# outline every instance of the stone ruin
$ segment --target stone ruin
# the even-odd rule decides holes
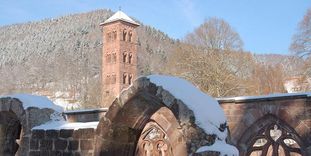
[[[50,117],[55,111],[49,108],[43,108],[29,107],[25,109],[22,102],[18,99],[10,97],[4,97],[0,99],[0,113],[1,125],[0,142],[2,145],[0,149],[0,155],[9,156],[13,155],[28,156],[59,155],[104,156],[130,156],[134,155],[149,156],[164,156],[209,155],[220,155],[220,151],[204,151],[200,153],[196,153],[197,149],[203,146],[213,145],[218,136],[214,134],[208,134],[195,122],[196,117],[183,101],[173,96],[170,92],[151,82],[148,78],[143,77],[136,80],[128,89],[123,91],[114,101],[108,110],[96,110],[66,113],[72,123],[86,120],[91,121],[100,119],[97,128],[76,128],[72,129],[68,128],[60,129],[39,129],[35,127],[51,121]],[[223,131],[227,129],[226,125],[219,125],[219,129]],[[79,117],[74,117],[78,114],[82,115]]]
[[[276,156],[311,156],[311,115],[310,94],[306,93],[298,94],[286,94],[274,96],[242,97],[225,98],[217,99],[227,118],[227,122],[217,126],[220,132],[228,132],[227,142],[222,149],[212,148],[222,138],[216,134],[208,133],[196,122],[198,118],[192,109],[179,98],[175,97],[170,91],[161,86],[151,82],[149,78],[141,77],[135,81],[128,89],[123,91],[113,102],[109,109],[98,109],[68,112],[64,112],[68,124],[74,124],[78,122],[98,122],[97,127],[54,128],[40,129],[40,125],[49,123],[56,111],[50,108],[34,107],[25,107],[22,100],[12,97],[0,97],[0,155],[7,156],[17,155],[22,156],[37,156],[50,155],[60,156],[64,155],[83,156],[131,156],[135,155],[144,156],[184,156],[188,155],[197,156],[218,156],[232,153],[226,153],[226,147],[234,149],[229,143],[237,147],[241,156],[271,155]],[[206,113],[210,113],[214,110],[206,110]],[[206,150],[199,150],[203,146]]]

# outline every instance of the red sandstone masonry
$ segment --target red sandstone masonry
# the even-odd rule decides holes
[[[94,154],[95,140],[95,130],[91,128],[87,129],[71,130],[33,130],[31,133],[29,149],[29,156],[55,155],[77,155],[86,156]]]
[[[119,20],[114,22],[103,24],[103,40],[102,63],[102,103],[105,107],[109,107],[112,101],[108,101],[107,97],[113,97],[113,99],[125,88],[129,86],[129,75],[132,75],[131,84],[137,77],[137,35],[135,29],[138,25],[123,21]],[[108,36],[112,33],[116,33],[116,39]],[[125,85],[123,82],[123,74],[127,75]],[[123,54],[127,54],[126,61],[127,62],[123,62]],[[115,75],[116,80],[112,83],[112,75]],[[126,33],[126,38],[127,39],[123,40],[123,33]],[[131,41],[129,41],[129,33],[131,33]],[[131,62],[128,61],[131,53]],[[112,59],[113,55],[115,55],[116,59]]]
[[[221,106],[224,110],[226,117],[227,115],[228,124],[231,134],[231,142],[239,148],[240,152],[244,150],[242,147],[239,147],[239,141],[245,133],[250,133],[257,134],[256,130],[253,132],[248,132],[249,127],[253,125],[257,121],[263,118],[268,115],[273,115],[280,119],[280,120],[294,129],[298,134],[302,140],[304,145],[306,146],[305,150],[311,155],[311,116],[311,97],[301,95],[295,96],[296,95],[288,97],[265,98],[257,99],[235,100],[218,100]],[[262,123],[264,125],[257,125],[259,128],[265,125]]]

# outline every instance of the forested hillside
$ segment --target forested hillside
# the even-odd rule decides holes
[[[99,24],[111,16],[113,12],[109,10],[98,10],[93,12],[71,15],[53,19],[47,19],[43,21],[12,25],[0,27],[0,79],[1,83],[0,90],[0,94],[8,94],[18,92],[35,92],[45,90],[54,92],[57,91],[70,91],[77,100],[90,103],[91,105],[98,102],[101,65],[102,39],[102,31]],[[156,62],[151,60],[165,61],[166,54],[170,50],[174,43],[166,34],[149,26],[142,25],[138,28],[139,42],[140,74],[152,73],[161,64],[157,63],[145,64],[148,62]]]
[[[5,26],[0,28],[0,95],[20,92],[44,94],[52,94],[56,93],[60,96],[70,97],[73,103],[77,102],[86,107],[95,107],[100,104],[100,82],[102,42],[102,32],[100,24],[114,13],[109,10],[98,10],[87,13],[77,14],[35,22]],[[250,95],[256,95],[280,92],[285,92],[283,84],[286,79],[303,73],[304,60],[295,56],[277,55],[257,55],[243,51],[243,42],[239,35],[226,21],[216,18],[212,18],[207,20],[200,26],[188,34],[180,41],[175,41],[162,32],[150,26],[141,25],[137,30],[138,36],[138,61],[139,75],[158,74],[167,74],[182,77],[189,80],[202,90],[215,97]]]

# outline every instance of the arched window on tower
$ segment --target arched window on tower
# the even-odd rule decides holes
[[[128,41],[131,42],[132,38],[132,32],[130,30],[128,36]]]
[[[127,57],[127,55],[124,51],[123,56],[123,63],[126,63]]]
[[[123,75],[123,84],[126,84],[127,74],[125,72]]]
[[[117,38],[117,31],[113,31],[113,40],[116,40]]]
[[[113,53],[112,56],[112,63],[116,63],[116,59],[117,59],[116,53]]]
[[[106,57],[106,63],[111,63],[111,54],[107,54]]]
[[[108,41],[109,43],[109,33],[106,33],[105,38],[107,43]]]
[[[115,84],[116,82],[116,74],[113,73],[111,79],[112,77],[112,82],[110,83]]]
[[[127,41],[126,40],[127,33],[125,28],[123,31],[123,41]]]
[[[128,84],[131,85],[132,83],[132,74],[129,74],[128,79]]]
[[[128,62],[130,65],[132,62],[132,53],[129,53]]]
[[[106,78],[105,83],[108,84],[110,83],[110,75],[106,75]]]
[[[110,31],[108,34],[107,32],[107,42],[110,42],[112,40],[112,36]]]

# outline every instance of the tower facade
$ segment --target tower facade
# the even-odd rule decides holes
[[[104,22],[100,24],[103,30],[103,40],[102,63],[102,105],[105,107],[109,107],[115,97],[119,95],[122,90],[132,84],[133,80],[137,78],[137,35],[135,29],[139,24],[137,23],[120,10]]]

